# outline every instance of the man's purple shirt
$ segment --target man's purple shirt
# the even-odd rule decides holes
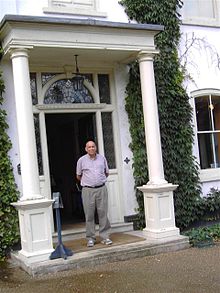
[[[106,176],[109,172],[107,161],[105,157],[99,154],[96,154],[95,158],[89,158],[91,157],[87,154],[86,154],[79,159],[77,163],[76,174],[80,176],[82,176],[81,179],[81,186],[98,186],[104,184],[107,180]]]

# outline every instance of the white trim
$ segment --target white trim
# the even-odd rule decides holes
[[[76,0],[78,1],[70,0],[60,0],[52,1],[54,0],[49,0],[48,7],[44,7],[43,10],[44,13],[50,13],[80,15],[92,16],[103,17],[107,17],[107,13],[105,12],[99,11],[99,0],[89,0],[91,1],[85,0]]]
[[[198,97],[202,95],[220,95],[220,89],[212,88],[205,88],[203,89],[195,90],[191,92],[191,97],[194,98]]]
[[[195,141],[194,142],[196,146],[197,158],[197,159],[200,165],[199,150],[199,148],[197,135],[198,133],[202,133],[202,131],[198,131],[197,126],[196,113],[195,104],[195,100],[198,96],[199,97],[206,95],[210,96],[214,95],[218,95],[220,98],[220,89],[212,88],[205,88],[203,89],[195,90],[191,92],[191,96],[193,99],[193,113],[195,137]],[[210,168],[206,169],[200,169],[199,172],[200,181],[203,183],[203,182],[207,182],[216,181],[220,180],[220,168]],[[218,132],[220,131],[213,131],[209,133]],[[206,131],[206,133],[208,132],[210,131]]]
[[[44,7],[43,10],[44,13],[52,13],[61,14],[78,15],[92,16],[103,17],[107,17],[107,13],[105,12],[101,12],[93,10],[88,10],[78,9],[63,7],[62,8],[58,7]]]
[[[95,109],[93,110],[99,109],[103,109],[105,108],[105,104],[96,104],[90,103],[92,104],[74,103],[75,104],[68,103],[64,103],[66,104],[41,104],[35,105],[36,108],[40,110],[62,110],[75,109],[79,110],[84,109],[82,110]]]
[[[120,137],[119,127],[118,129],[119,121],[118,116],[116,98],[117,100],[116,91],[115,78],[115,73],[111,72],[109,75],[110,90],[110,94],[111,102],[115,110],[113,111],[112,112],[112,118],[113,138],[114,143],[115,159],[116,167],[118,174],[118,178],[122,178],[122,166],[123,164],[121,160],[122,160],[122,150],[119,137]],[[120,196],[118,201],[119,205],[119,210],[121,211],[121,215],[125,215],[125,204],[123,204],[123,196]],[[119,194],[123,195],[123,187],[122,180],[119,180],[119,185],[118,183],[119,189]]]
[[[59,80],[65,79],[69,79],[75,76],[73,73],[73,75],[69,75],[69,73],[61,73],[63,74],[58,74],[51,78],[43,87],[41,92],[41,96],[39,96],[39,101],[43,104],[44,97],[46,93],[46,92],[50,87],[52,84]],[[94,101],[97,101],[97,99],[96,97],[98,93],[98,89],[95,89],[92,85],[91,83],[86,80],[83,81],[85,82],[83,82],[85,86],[90,92],[93,97],[94,97]],[[81,74],[83,74],[82,71]],[[59,103],[58,105],[60,105]]]
[[[204,182],[219,181],[220,179],[220,168],[215,168],[211,169],[200,169],[200,179],[202,183]]]
[[[199,18],[195,18],[193,19],[183,19],[182,22],[183,25],[202,26],[209,27],[220,27],[220,20],[213,20],[213,21],[209,19]]]
[[[181,13],[183,16],[182,23],[188,25],[194,25],[205,26],[218,27],[220,26],[220,16],[219,12],[220,6],[220,1],[218,0],[209,0],[210,5],[212,4],[213,17],[203,17],[199,15],[190,16],[187,16],[187,12],[184,8],[184,5],[183,8],[181,9]],[[198,3],[199,5],[203,5],[202,1],[200,0],[192,0]],[[198,11],[197,9],[196,12]]]

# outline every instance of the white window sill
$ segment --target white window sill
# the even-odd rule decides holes
[[[62,14],[79,15],[89,16],[102,17],[107,17],[107,13],[106,12],[102,12],[94,10],[86,9],[76,9],[68,7],[44,7],[43,10],[44,13],[48,13],[53,14],[51,13]]]
[[[216,19],[209,19],[197,18],[194,18],[190,19],[183,19],[182,22],[183,25],[191,25],[198,26],[215,27],[220,27],[220,20]]]
[[[200,180],[202,183],[205,182],[217,181],[220,180],[220,168],[214,168],[212,169],[206,169],[200,170]]]

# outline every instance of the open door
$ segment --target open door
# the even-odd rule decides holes
[[[95,113],[64,113],[60,114],[45,114],[47,138],[49,162],[51,185],[52,191],[60,191],[64,207],[61,211],[62,224],[70,224],[82,222],[84,221],[84,215],[81,197],[81,192],[78,188],[76,178],[76,164],[79,157],[85,154],[85,145],[86,141],[91,139],[95,140],[96,136]]]

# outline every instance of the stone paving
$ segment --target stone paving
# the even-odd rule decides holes
[[[87,267],[33,277],[17,267],[13,263],[9,263],[7,267],[0,266],[0,293],[204,293],[220,293],[220,245],[216,245],[208,248],[192,248],[133,259],[125,261],[120,261],[91,267]]]

